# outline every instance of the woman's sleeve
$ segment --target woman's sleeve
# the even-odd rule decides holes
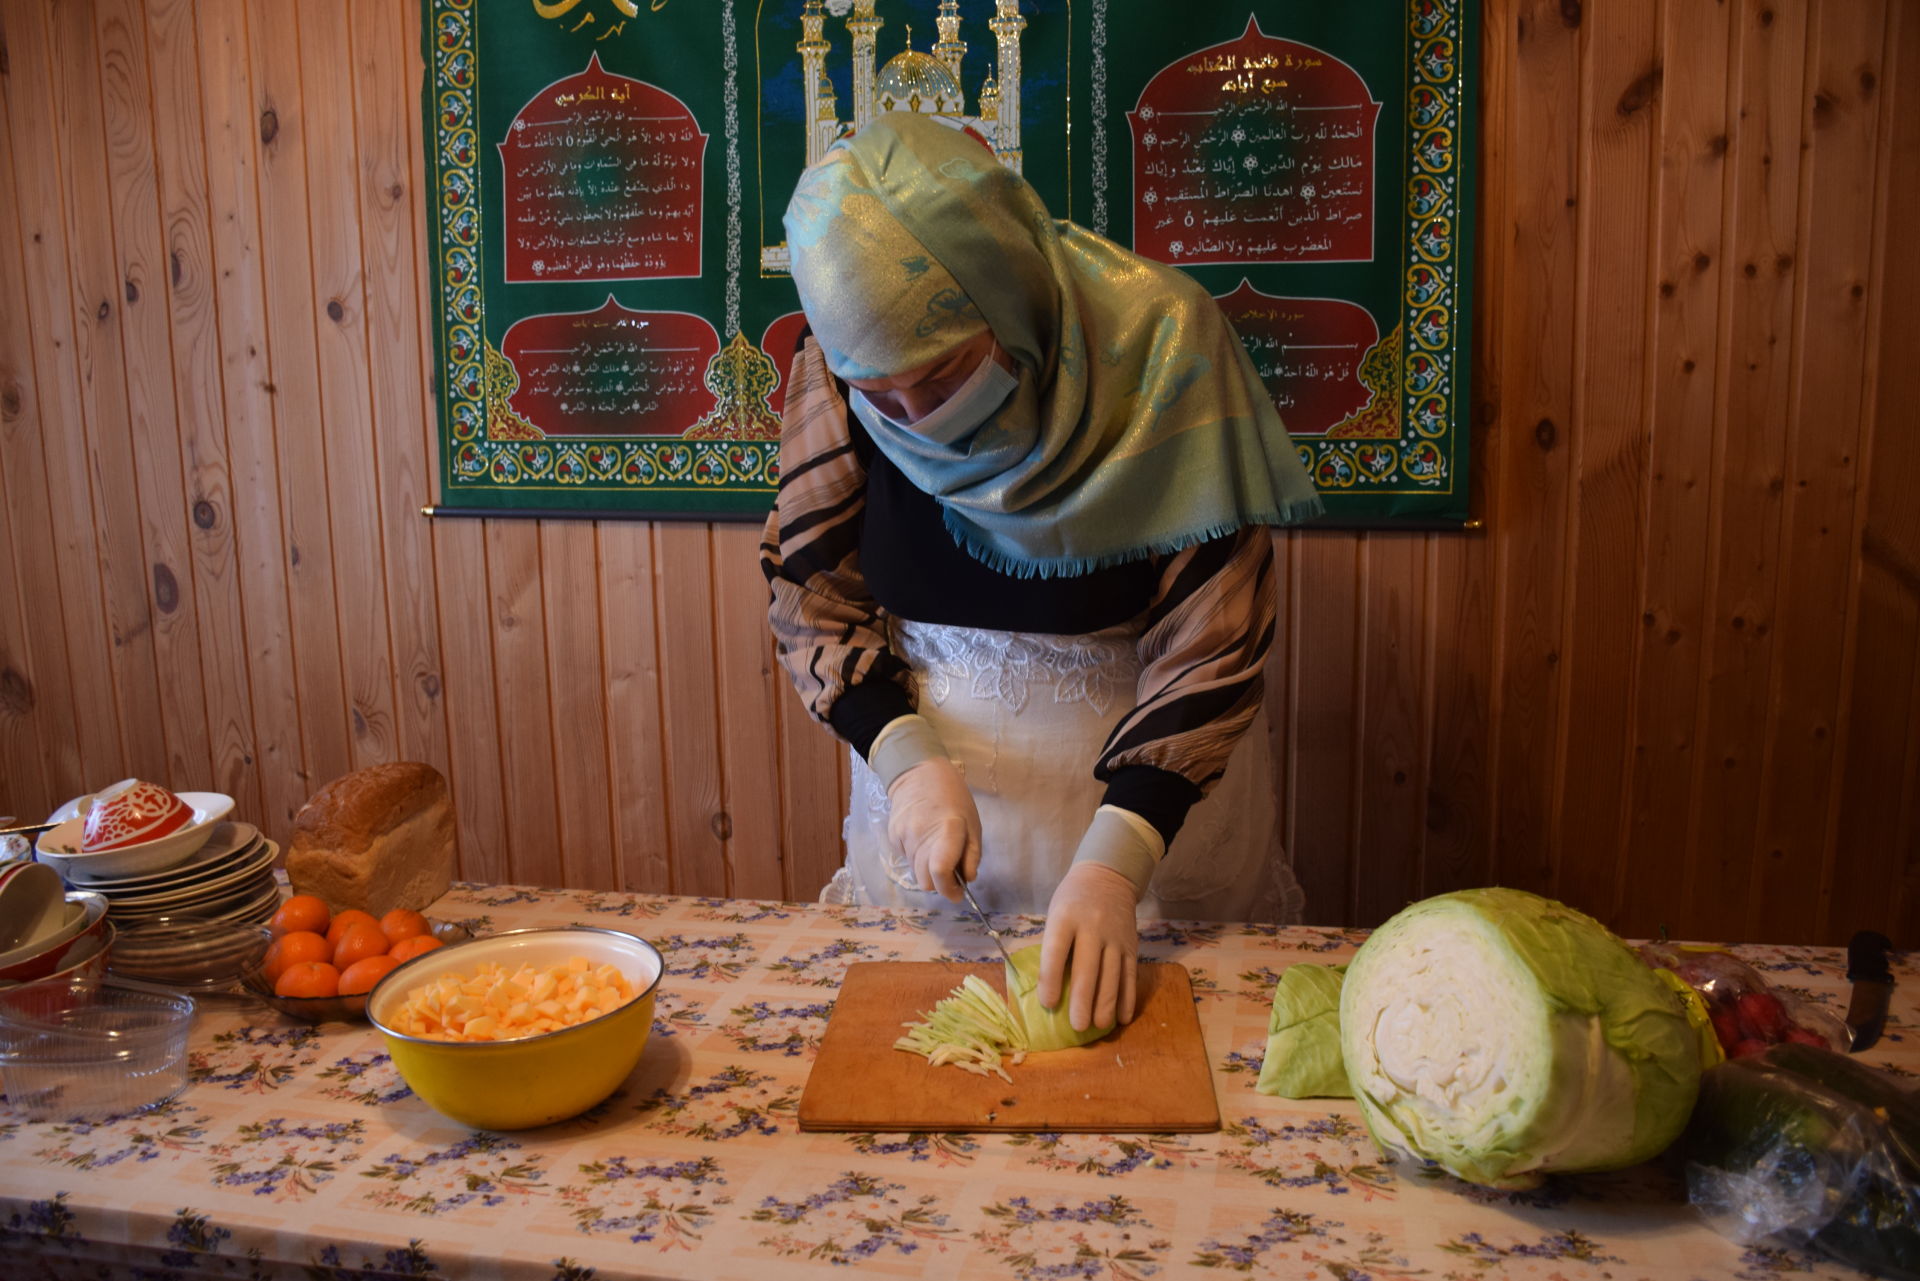
[[[867,472],[850,439],[846,406],[815,342],[809,337],[793,359],[783,417],[778,495],[763,534],[759,559],[771,589],[769,620],[779,658],[808,712],[849,741],[864,756],[874,737],[889,721],[913,711],[907,668],[888,648],[882,619],[859,568],[859,543]]]
[[[1187,813],[1223,775],[1230,754],[1258,712],[1264,695],[1264,664],[1272,643],[1277,605],[1271,531],[1263,526],[1253,526],[1179,552],[1165,561],[1138,648],[1142,663],[1135,706],[1111,731],[1094,773],[1108,785],[1104,801],[1145,817],[1170,842]]]

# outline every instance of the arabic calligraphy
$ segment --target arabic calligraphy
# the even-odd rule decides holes
[[[1304,44],[1267,37],[1252,20],[1242,39],[1177,58],[1153,77],[1129,118],[1134,134],[1134,245],[1140,251],[1175,264],[1372,260],[1373,249],[1375,125],[1381,108],[1353,68]]]
[[[1375,392],[1362,376],[1362,364],[1379,343],[1379,327],[1370,313],[1356,304],[1338,299],[1277,297],[1258,290],[1244,280],[1234,292],[1218,299],[1294,437],[1324,435],[1367,407]]]
[[[706,138],[683,103],[654,85],[606,73],[595,55],[585,71],[549,86],[520,109],[498,146],[503,165],[506,277],[508,281],[609,281],[698,275],[700,271],[702,170]]]
[[[510,397],[514,411],[546,434],[609,436],[679,433],[714,406],[714,398],[705,385],[706,370],[719,348],[717,334],[705,320],[684,313],[633,312],[609,298],[598,311],[582,314],[533,316],[514,324],[503,338],[502,353],[511,363],[519,383]]]

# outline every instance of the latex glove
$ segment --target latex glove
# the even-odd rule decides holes
[[[1138,935],[1134,909],[1138,898],[1133,882],[1122,873],[1096,862],[1077,862],[1071,866],[1050,900],[1042,943],[1038,996],[1042,1007],[1056,1008],[1062,997],[1063,976],[1071,960],[1072,986],[1068,996],[1069,1021],[1076,1030],[1130,1022],[1135,1012]]]
[[[901,771],[888,788],[890,811],[887,828],[888,839],[913,865],[915,883],[924,891],[936,890],[955,903],[962,901],[961,879],[971,881],[977,873],[981,854],[981,821],[974,801],[959,770],[948,759],[932,757]]]

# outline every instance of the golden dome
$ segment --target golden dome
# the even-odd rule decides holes
[[[884,110],[904,109],[942,114],[961,111],[963,106],[961,90],[950,70],[936,58],[926,53],[909,49],[892,58],[883,66],[874,83],[874,94]]]

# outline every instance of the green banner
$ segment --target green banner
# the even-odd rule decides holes
[[[1467,518],[1467,412],[1475,7],[1469,0],[1348,0],[1341,4],[1176,5],[1143,0],[423,0],[442,453],[440,511],[760,518],[772,502],[786,367],[802,324],[779,219],[799,171],[836,140],[888,109],[946,115],[1024,173],[1054,212],[1192,274],[1218,298],[1252,354],[1336,523],[1374,526],[1454,524]]]

